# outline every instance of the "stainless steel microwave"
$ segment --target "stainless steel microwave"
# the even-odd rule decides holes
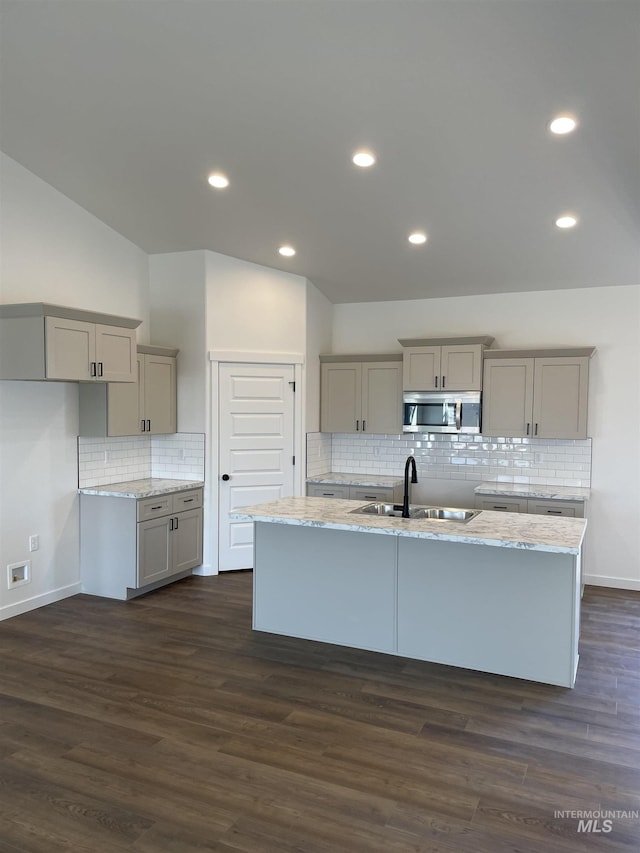
[[[481,407],[481,395],[479,391],[469,392],[403,392],[403,432],[478,433],[480,429]]]

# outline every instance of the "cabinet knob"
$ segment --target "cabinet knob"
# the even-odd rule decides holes
[[[224,474],[220,477],[223,481],[227,481],[230,480],[230,475],[226,474]]]

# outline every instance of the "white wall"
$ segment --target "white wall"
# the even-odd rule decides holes
[[[589,505],[589,538],[586,571],[590,582],[640,589],[640,435],[638,429],[640,414],[640,287],[610,287],[397,302],[334,305],[333,353],[399,352],[398,338],[480,334],[495,336],[495,347],[504,349],[551,345],[595,345],[597,349],[590,366],[589,434],[592,438],[592,498]]]
[[[305,350],[305,280],[299,276],[258,265],[217,253],[207,252],[207,350],[252,352],[295,353],[302,354]]]
[[[206,252],[202,251],[153,255],[149,257],[150,297],[151,303],[150,313],[153,332],[152,344],[176,347],[180,349],[177,360],[177,422],[179,432],[205,433],[208,415],[209,386],[206,359]]]
[[[320,392],[320,369],[319,354],[331,352],[333,313],[333,306],[329,301],[312,283],[308,281],[306,291],[306,331],[305,386],[304,391],[306,396],[305,403],[306,418],[305,427],[306,432],[315,432],[319,430]]]
[[[78,386],[72,383],[18,382],[0,381],[0,619],[79,591],[79,537],[77,480]],[[145,253],[11,159],[0,154],[0,235],[0,296],[2,302],[46,302],[142,319],[138,334],[142,342],[148,333],[148,286],[147,257]],[[30,558],[32,562],[31,583],[14,589],[7,589],[7,565]],[[41,550],[28,554],[28,535],[39,534]]]

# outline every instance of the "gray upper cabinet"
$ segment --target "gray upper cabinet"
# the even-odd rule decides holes
[[[567,439],[583,439],[587,437],[588,383],[589,360],[594,348],[576,348],[561,350],[517,351],[490,351],[485,353],[483,389],[482,434],[489,435]]]
[[[482,359],[484,348],[493,342],[493,338],[484,336],[469,338],[418,339],[403,339],[399,341],[403,347],[403,390],[408,391],[421,391],[440,390],[463,391],[482,390]]]
[[[133,383],[136,378],[136,329],[142,321],[40,303],[27,304],[10,304],[0,306],[0,379]]]
[[[176,357],[178,350],[173,348],[139,345],[137,359],[137,382],[132,384],[83,385],[80,389],[80,434],[85,436],[108,437],[149,434],[167,434],[177,432]]]
[[[381,434],[398,434],[402,431],[401,420],[402,378],[402,355],[395,354],[388,356],[321,356],[321,431],[342,433],[361,432]]]

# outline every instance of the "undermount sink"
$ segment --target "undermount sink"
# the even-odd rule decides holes
[[[351,511],[352,513],[396,517],[402,517],[403,506],[400,504],[376,503],[371,503]]]
[[[446,521],[468,522],[477,515],[479,511],[463,509],[426,506],[409,506],[409,514],[411,519],[441,520]],[[356,514],[374,515],[390,517],[402,517],[402,505],[385,503],[371,503],[351,511]]]
[[[410,511],[410,518],[436,520],[442,520],[466,522],[477,515],[478,511],[462,509],[434,507],[418,507]]]

